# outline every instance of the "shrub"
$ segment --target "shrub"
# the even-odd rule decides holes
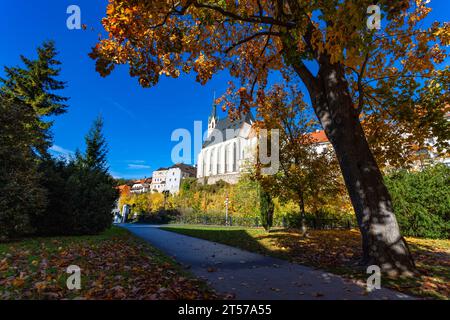
[[[386,183],[392,198],[395,213],[403,235],[410,236],[436,238],[448,238],[450,235],[450,168],[440,164],[441,165],[431,166],[419,172],[410,172],[403,170],[393,173],[385,178]]]
[[[72,202],[70,198],[67,181],[75,170],[75,166],[72,162],[67,164],[63,161],[54,159],[48,159],[40,164],[39,170],[41,174],[40,184],[46,191],[47,205],[45,211],[32,217],[32,223],[38,235],[64,235],[71,233],[66,231],[74,224],[74,217],[72,213]]]
[[[117,192],[114,188],[114,182],[111,176],[101,171],[89,168],[80,168],[67,180],[71,203],[73,220],[73,224],[66,230],[73,234],[96,234],[101,232],[111,226],[113,217],[112,210],[115,202],[118,196]]]
[[[42,213],[45,207],[46,200],[45,197],[45,190],[39,187],[37,174],[34,168],[29,168],[19,172],[15,171],[11,171],[3,166],[0,171],[0,241],[4,241],[32,234],[34,231],[31,221],[31,217]]]
[[[56,160],[51,158],[43,160],[40,168],[42,179],[41,183],[47,191],[47,205],[45,213],[33,217],[33,224],[38,235],[70,235],[97,234],[111,226],[113,218],[112,212],[118,193],[115,188],[115,180],[109,175],[106,165],[107,145],[102,133],[103,120],[99,117],[95,121],[85,138],[86,144],[86,151],[84,155],[77,151],[76,158],[69,161]]]
[[[307,212],[305,216],[305,222],[307,227],[311,229],[343,229],[352,228],[357,226],[356,220],[354,214],[337,212],[328,210],[321,210],[314,213]],[[301,216],[299,212],[288,212],[284,217],[284,223],[286,227],[291,228],[301,228]]]
[[[267,191],[261,190],[260,193],[260,205],[261,223],[264,228],[264,229],[269,230],[273,225],[274,203],[271,196]]]
[[[174,209],[169,209],[165,210],[163,209],[161,210],[160,210],[155,213],[146,213],[138,215],[137,220],[138,223],[157,224],[167,224],[176,221],[177,217],[179,217],[181,213],[178,210]]]
[[[114,180],[106,173],[100,170],[87,167],[75,161],[67,162],[51,159],[42,163],[40,169],[42,173],[42,185],[47,191],[47,206],[44,213],[33,217],[32,223],[38,235],[70,235],[95,234],[103,231],[112,224],[112,209],[118,193],[114,188]]]

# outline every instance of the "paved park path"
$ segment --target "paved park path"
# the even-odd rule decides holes
[[[330,273],[282,260],[253,253],[232,247],[159,229],[158,226],[121,224],[121,226],[147,241],[186,267],[196,276],[205,280],[219,293],[232,294],[236,299],[269,300],[284,299],[288,300],[309,299],[410,299],[410,297],[394,291],[382,288],[366,294],[363,284],[347,280]]]

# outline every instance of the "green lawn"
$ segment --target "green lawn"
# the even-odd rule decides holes
[[[21,241],[0,244],[0,299],[166,299],[209,299],[217,297],[204,283],[195,279],[183,270],[172,260],[151,246],[130,234],[126,229],[114,227],[97,236],[81,236],[25,239]],[[70,265],[78,265],[81,269],[81,290],[68,290],[66,284],[68,276],[65,269]]]
[[[311,230],[307,238],[301,236],[299,232],[292,230],[277,229],[267,232],[261,228],[228,227],[218,226],[188,225],[171,225],[160,229],[162,229],[233,246],[250,251],[259,253],[322,269],[352,278],[365,279],[367,276],[364,270],[357,266],[362,253],[360,235],[357,230]],[[413,295],[441,299],[450,299],[450,240],[441,240],[410,238],[406,238],[416,262],[419,275],[413,278],[401,279],[393,279],[383,278],[383,285]]]

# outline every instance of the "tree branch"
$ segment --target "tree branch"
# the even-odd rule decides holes
[[[364,61],[361,67],[361,69],[358,75],[358,79],[357,82],[359,95],[358,98],[358,106],[356,111],[356,115],[359,116],[362,111],[364,102],[364,94],[362,82],[362,78],[363,78],[367,63],[369,59],[369,53],[366,53]]]
[[[212,10],[217,12],[223,15],[234,19],[240,21],[254,23],[260,24],[258,23],[281,26],[283,27],[290,28],[297,26],[295,22],[285,22],[278,20],[273,17],[267,16],[254,16],[244,17],[232,12],[226,10],[221,7],[216,5],[200,3],[195,0],[189,2],[195,7],[198,8],[203,8]]]
[[[249,41],[250,41],[255,38],[261,36],[268,36],[275,35],[273,36],[278,36],[282,35],[278,32],[266,31],[262,31],[264,32],[259,32],[243,39],[233,44],[223,52],[228,53],[236,47]]]

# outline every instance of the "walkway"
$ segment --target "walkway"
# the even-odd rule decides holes
[[[225,245],[162,230],[156,226],[148,225],[133,225],[127,224],[121,226],[147,241],[189,269],[194,275],[207,281],[218,293],[230,293],[237,299],[265,299],[269,300],[282,299],[296,300],[303,299],[411,299],[408,296],[388,289],[375,290],[371,293],[365,294],[364,284],[346,280],[338,276],[319,270],[282,260],[253,253]]]

